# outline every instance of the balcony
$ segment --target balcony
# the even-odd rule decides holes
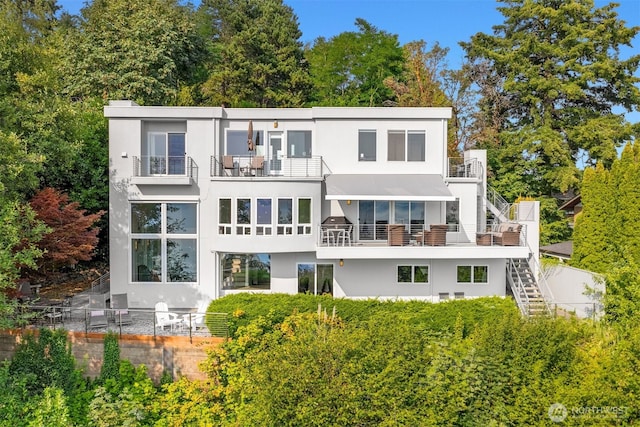
[[[438,259],[491,258],[525,258],[530,254],[526,241],[526,228],[521,227],[518,235],[499,237],[497,231],[477,232],[475,224],[461,225],[454,224],[444,225],[435,224],[425,226],[421,224],[379,224],[333,225],[323,224],[319,226],[316,251],[318,259],[353,259],[366,258],[377,259],[400,258],[418,259],[423,258]]]
[[[483,172],[482,167],[483,167],[481,162],[474,158],[470,159],[466,159],[459,157],[448,159],[448,165],[447,178],[482,178]]]
[[[268,159],[263,156],[249,155],[225,155],[221,156],[212,156],[210,163],[210,177],[251,178],[259,177],[308,178],[313,178],[317,179],[323,177],[323,162],[321,156],[315,156],[302,158],[296,157],[288,157],[284,156],[278,159]]]
[[[133,172],[132,183],[139,185],[191,185],[193,182],[193,176],[197,174],[197,166],[191,157],[185,156],[133,156]]]

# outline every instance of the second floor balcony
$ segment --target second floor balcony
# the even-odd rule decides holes
[[[215,177],[274,177],[297,178],[321,178],[323,175],[323,160],[321,156],[299,157],[292,157],[284,156],[277,158],[268,158],[264,156],[254,155],[225,155],[221,156],[212,156],[210,162],[210,176]]]
[[[197,166],[191,157],[182,155],[184,156],[133,156],[133,170],[132,183],[140,185],[188,185],[192,184],[192,179],[196,174]]]

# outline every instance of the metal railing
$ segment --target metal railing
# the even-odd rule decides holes
[[[215,177],[278,177],[297,178],[304,177],[321,178],[323,175],[323,161],[321,156],[301,157],[284,157],[277,159],[268,159],[263,156],[249,155],[235,155],[231,156],[211,156],[210,163],[210,176]]]
[[[192,177],[195,164],[192,158],[188,156],[133,156],[133,176],[140,177],[167,176],[185,176]]]
[[[511,204],[504,199],[493,187],[487,185],[487,193],[486,197],[487,201],[490,205],[489,207],[493,214],[497,216],[501,222],[509,221],[512,217],[512,213]],[[493,207],[497,210],[495,211],[490,207]]]
[[[92,282],[90,288],[90,294],[105,294],[110,292],[110,273],[106,272],[101,276],[97,279]]]
[[[475,158],[469,159],[465,159],[461,157],[453,157],[448,159],[448,166],[447,177],[454,178],[478,178],[482,177],[482,164]]]

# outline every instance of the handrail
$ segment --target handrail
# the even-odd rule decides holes
[[[509,259],[507,266],[507,277],[510,283],[514,297],[518,306],[520,309],[523,315],[528,315],[528,313],[530,302],[520,275],[517,270],[513,261],[513,259]],[[514,281],[512,272],[515,271],[517,278],[517,285]],[[522,301],[523,297],[527,301]]]
[[[487,196],[486,194],[487,201],[497,208],[499,212],[502,217],[501,220],[505,219],[508,220],[511,218],[511,204],[504,199],[493,187],[487,185]]]
[[[108,271],[101,276],[93,281],[92,281],[90,289],[90,293],[95,294],[101,294],[108,293],[110,289],[110,272]]]

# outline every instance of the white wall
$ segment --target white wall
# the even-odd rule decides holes
[[[589,271],[583,270],[560,264],[561,265],[549,265],[542,268],[542,275],[546,281],[552,293],[552,309],[555,305],[561,309],[573,312],[580,317],[593,317],[595,308],[595,316],[598,317],[603,313],[602,303],[592,295],[585,295],[588,288],[594,289],[599,295],[604,293],[605,287],[600,275]]]

